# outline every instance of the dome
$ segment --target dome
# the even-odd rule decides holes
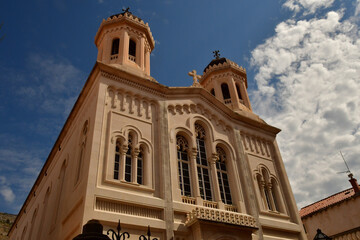
[[[217,59],[213,59],[205,68],[203,72],[204,72],[209,68],[212,66],[224,63],[224,62],[228,62],[230,61],[226,58],[215,58]]]

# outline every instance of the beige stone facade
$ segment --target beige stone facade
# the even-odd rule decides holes
[[[194,85],[189,87],[168,87],[160,84],[150,76],[150,54],[154,47],[154,41],[149,26],[129,12],[112,16],[102,22],[94,40],[99,50],[97,61],[38,178],[23,206],[9,234],[10,239],[53,239],[70,240],[80,233],[83,225],[89,220],[97,219],[104,225],[104,233],[110,228],[115,229],[120,218],[122,230],[129,232],[132,239],[137,239],[151,226],[152,236],[161,239],[187,240],[264,239],[306,239],[295,202],[276,141],[276,135],[280,130],[267,124],[252,111],[247,91],[246,70],[226,58],[215,58],[205,69],[201,77],[193,71]]]

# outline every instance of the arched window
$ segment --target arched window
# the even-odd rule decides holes
[[[225,151],[221,148],[220,147],[216,147],[216,151],[219,158],[219,159],[216,163],[217,173],[220,191],[222,201],[226,204],[232,205],[232,201],[229,183],[227,175],[226,162],[227,160]]]
[[[139,184],[143,184],[143,171],[144,155],[144,148],[142,147],[140,147],[140,151],[138,155],[137,162],[137,183]]]
[[[132,156],[133,152],[132,149],[132,137],[129,133],[128,140],[128,149],[126,153],[125,164],[125,181],[130,182],[132,181]]]
[[[205,141],[205,132],[204,128],[200,125],[199,124],[195,124],[196,141],[197,145],[197,155],[196,157],[197,169],[199,184],[199,188],[201,197],[205,200],[212,201],[212,192],[209,167],[207,159]]]
[[[136,42],[131,39],[129,41],[129,58],[130,60],[135,62],[136,52]]]
[[[119,40],[120,42],[119,38],[115,38],[115,40],[114,38],[112,42],[111,55],[115,55],[119,53]]]
[[[275,211],[284,212],[284,211],[280,202],[280,196],[278,191],[278,187],[274,178],[272,177],[270,178],[267,170],[263,168],[261,171],[261,173],[257,175],[257,179],[260,192],[262,198],[266,209],[271,211]]]
[[[221,84],[221,88],[224,100],[230,99],[231,98],[228,86],[226,83],[222,83],[224,84]]]
[[[240,99],[242,99],[242,97],[239,86],[237,85],[239,84],[236,84],[236,88],[239,100]]]
[[[188,148],[188,143],[184,137],[179,135],[176,138],[177,153],[178,163],[179,183],[180,184],[181,194],[184,196],[191,196],[191,190],[190,173],[189,160],[187,150],[188,152],[189,146]]]
[[[120,153],[121,144],[119,140],[117,140],[115,148],[115,152],[114,167],[114,173],[113,175],[114,179],[118,180],[119,178],[120,161],[121,154]]]
[[[211,89],[210,93],[214,96],[215,96],[215,92],[214,89],[215,88]]]

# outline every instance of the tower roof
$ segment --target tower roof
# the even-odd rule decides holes
[[[202,80],[201,78],[200,83],[204,81],[212,72],[219,70],[227,69],[231,69],[241,75],[245,77],[245,84],[247,88],[246,69],[240,66],[234,62],[226,58],[222,57],[223,58],[217,57],[214,59],[204,68]]]
[[[95,39],[95,43],[98,47],[98,43],[102,40],[103,33],[109,26],[113,26],[115,24],[120,24],[125,23],[129,24],[138,29],[143,31],[145,33],[148,44],[149,43],[151,50],[155,47],[155,41],[152,35],[152,33],[148,24],[149,23],[146,23],[140,18],[134,15],[130,12],[126,10],[122,13],[120,13],[112,15],[105,20],[104,18],[96,34]]]

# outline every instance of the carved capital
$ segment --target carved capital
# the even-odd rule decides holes
[[[121,146],[121,152],[122,154],[126,154],[126,153],[128,150],[128,145],[125,145],[125,144]]]

